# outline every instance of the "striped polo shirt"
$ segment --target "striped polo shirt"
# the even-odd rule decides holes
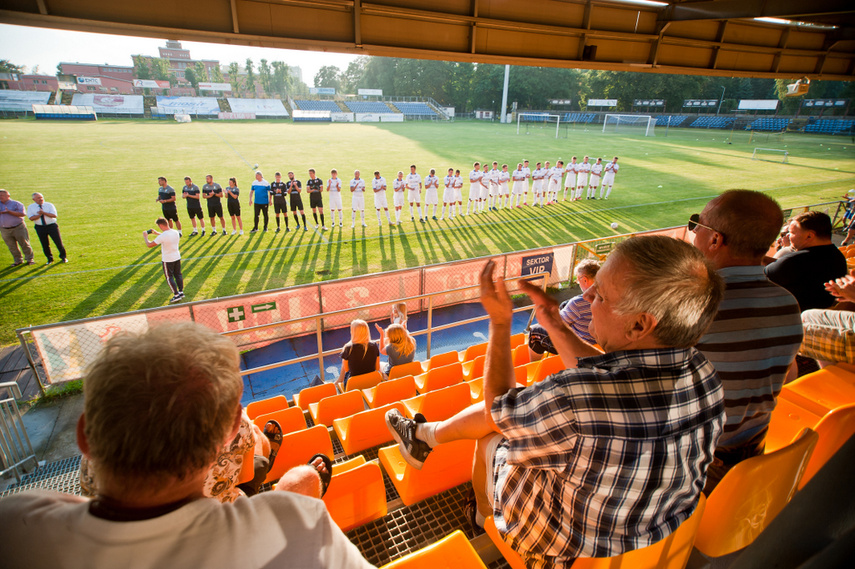
[[[717,315],[711,327],[696,346],[716,368],[724,389],[726,421],[718,446],[718,450],[732,450],[747,444],[755,444],[764,436],[789,366],[800,348],[803,334],[799,306],[794,296],[785,289],[767,280],[762,266],[736,266],[719,269],[718,273],[725,280],[726,290]]]

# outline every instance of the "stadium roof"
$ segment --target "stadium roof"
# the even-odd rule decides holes
[[[259,0],[152,0],[145,2],[119,2],[112,0],[0,0],[0,23],[149,37],[268,47],[352,53],[370,55],[526,65],[705,75],[855,80],[855,2],[849,0],[692,0],[660,2],[644,0]]]

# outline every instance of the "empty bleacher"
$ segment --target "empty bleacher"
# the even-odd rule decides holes
[[[780,132],[786,130],[790,122],[790,118],[758,118],[750,124],[745,126],[745,130],[766,131]]]
[[[705,116],[701,116],[696,119],[688,126],[692,128],[705,128],[726,129],[731,127],[736,119],[733,117]]]
[[[682,125],[684,121],[688,118],[686,115],[667,115],[655,117],[657,121],[656,126],[664,126],[677,127]]]
[[[594,113],[589,113],[572,112],[564,114],[561,120],[565,122],[582,123],[587,124],[591,123],[595,120],[597,115]]]
[[[371,102],[359,101],[352,101],[344,103],[351,112],[358,113],[391,114],[396,112],[383,102],[375,101]]]
[[[394,104],[397,109],[407,117],[438,117],[437,113],[426,103],[422,102],[395,102]]]
[[[33,105],[43,105],[47,103],[52,93],[47,91],[42,92],[32,91],[0,90],[0,116],[17,116],[31,114]]]
[[[827,119],[818,119],[805,127],[804,132],[823,134],[851,134],[855,128],[855,120]]]
[[[295,99],[294,102],[299,110],[316,111],[320,111],[341,112],[342,110],[335,101],[323,100],[301,100]]]

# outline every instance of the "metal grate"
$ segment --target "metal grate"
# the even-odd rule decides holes
[[[43,466],[39,466],[33,473],[24,476],[20,483],[11,486],[0,495],[0,497],[34,489],[47,489],[74,495],[82,495],[79,483],[79,468],[81,455],[76,456],[49,463]]]

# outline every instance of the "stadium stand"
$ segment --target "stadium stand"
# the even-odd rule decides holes
[[[257,416],[288,408],[289,406],[287,398],[283,395],[279,395],[273,397],[249,403],[246,407],[246,411],[249,418],[253,419]]]
[[[565,113],[561,120],[564,122],[583,123],[587,124],[591,123],[595,120],[597,115],[593,113],[585,113],[573,112],[571,113]]]
[[[295,99],[294,102],[299,110],[313,110],[320,111],[341,112],[341,108],[333,101],[319,100],[299,100]]]
[[[681,125],[688,117],[685,115],[665,115],[656,117],[657,122],[657,126],[664,126],[677,127]]]
[[[397,109],[407,117],[438,117],[437,113],[427,104],[422,102],[395,102],[394,104]]]
[[[790,118],[759,118],[745,126],[745,130],[768,131],[772,131],[777,132],[786,130],[790,122]]]
[[[235,98],[227,98],[228,105],[231,111],[235,113],[255,113],[257,117],[287,117],[290,115],[280,99],[257,99]]]
[[[731,127],[736,119],[733,117],[703,116],[697,118],[688,126],[692,128],[707,128],[726,129]]]
[[[2,116],[26,114],[32,113],[32,106],[35,104],[47,104],[52,92],[36,92],[9,90],[0,90],[0,112]]]
[[[377,101],[373,102],[352,101],[344,103],[351,112],[360,113],[372,113],[377,114],[396,113],[389,106],[382,102]]]
[[[159,114],[166,115],[182,114],[208,116],[216,116],[220,111],[217,99],[204,97],[157,96],[156,101]]]
[[[363,396],[369,407],[375,408],[416,396],[417,394],[414,377],[411,374],[406,376],[397,378],[391,378],[381,383],[375,387],[363,390]]]
[[[433,366],[426,372],[415,377],[416,388],[420,394],[449,386],[463,381],[462,365],[458,360],[450,364],[446,365]]]
[[[92,107],[101,116],[110,115],[119,116],[144,115],[144,108],[143,104],[144,100],[142,95],[106,95],[83,93],[74,93],[71,103],[72,105]]]
[[[33,112],[37,120],[62,120],[85,121],[93,121],[97,120],[97,115],[95,111],[92,107],[84,106],[62,105],[32,105]]]
[[[804,130],[806,132],[824,134],[850,134],[855,128],[855,120],[825,119],[819,119],[807,125]]]

